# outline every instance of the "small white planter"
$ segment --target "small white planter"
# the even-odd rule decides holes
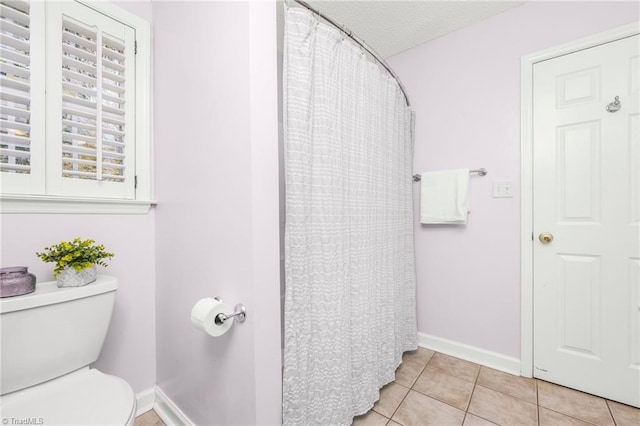
[[[83,286],[95,281],[97,278],[97,274],[95,266],[83,269],[79,271],[75,270],[73,267],[68,267],[64,268],[57,278],[57,287],[74,287]]]

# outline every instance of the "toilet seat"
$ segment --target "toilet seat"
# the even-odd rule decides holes
[[[134,393],[130,386],[121,378],[105,374],[95,369],[84,368],[47,382],[5,395],[0,398],[0,407],[3,418],[26,419],[42,419],[42,424],[51,425],[124,425],[133,424],[136,406]]]

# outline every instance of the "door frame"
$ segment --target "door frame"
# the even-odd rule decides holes
[[[534,346],[533,335],[534,320],[533,315],[533,246],[534,242],[533,227],[533,66],[537,63],[625,38],[640,34],[640,20],[632,23],[599,33],[564,44],[530,54],[521,58],[521,349],[520,374],[525,377],[533,377],[533,350]]]

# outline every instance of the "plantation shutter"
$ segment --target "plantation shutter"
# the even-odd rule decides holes
[[[30,3],[26,1],[1,1],[0,6],[0,179],[2,193],[23,193],[30,194],[42,192],[44,184],[44,75],[44,3]]]
[[[49,76],[48,85],[59,90],[60,96],[51,96],[48,101],[50,117],[60,117],[60,121],[48,126],[48,135],[58,135],[59,144],[48,145],[55,148],[46,154],[49,163],[48,178],[51,182],[50,194],[133,199],[135,195],[134,177],[134,150],[135,138],[134,109],[135,31],[129,27],[82,4],[61,2],[58,6],[61,12],[50,17],[50,26],[54,26],[56,34],[48,39],[48,50],[60,52],[59,62],[51,67],[56,69]]]

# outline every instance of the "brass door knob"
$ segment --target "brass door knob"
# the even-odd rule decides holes
[[[544,232],[539,235],[539,240],[544,244],[548,244],[552,242],[554,238],[552,234],[547,232]]]

